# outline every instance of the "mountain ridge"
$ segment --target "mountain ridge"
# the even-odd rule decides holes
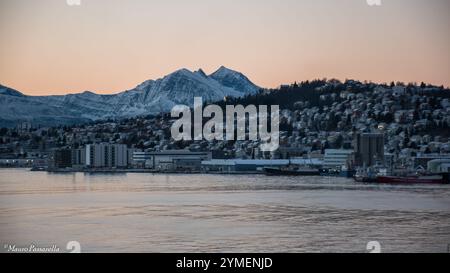
[[[111,118],[123,118],[171,111],[172,107],[178,104],[192,105],[193,97],[201,97],[206,101],[212,102],[221,100],[225,97],[239,97],[256,93],[260,88],[253,83],[242,73],[221,66],[218,70],[208,75],[201,69],[193,72],[185,68],[179,69],[163,77],[153,80],[147,80],[139,84],[135,88],[123,91],[116,94],[98,94],[91,91],[64,95],[36,96],[25,95],[11,88],[0,85],[0,126],[13,126],[21,122],[26,121],[47,126],[69,124]]]

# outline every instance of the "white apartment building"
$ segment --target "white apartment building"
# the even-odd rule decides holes
[[[128,150],[126,144],[90,144],[86,145],[85,149],[86,149],[85,155],[86,157],[85,164],[87,167],[100,168],[122,168],[127,167],[128,163]]]

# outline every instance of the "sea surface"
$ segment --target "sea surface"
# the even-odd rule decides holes
[[[38,247],[56,246],[65,253],[68,241],[79,241],[82,252],[362,252],[366,252],[367,242],[378,241],[382,252],[448,252],[450,241],[450,185],[383,185],[359,184],[350,179],[329,177],[269,177],[262,175],[215,175],[115,174],[97,174],[73,173],[55,174],[43,172],[32,172],[26,169],[0,169],[0,252],[8,252],[8,246],[27,247],[33,244]]]

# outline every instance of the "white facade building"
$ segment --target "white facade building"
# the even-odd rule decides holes
[[[122,168],[127,167],[128,163],[128,152],[126,144],[89,144],[85,146],[86,152],[85,154],[86,158],[85,162],[86,166],[96,168]]]
[[[348,166],[352,159],[354,152],[353,150],[341,149],[326,149],[325,151],[323,165],[325,167],[337,167]]]

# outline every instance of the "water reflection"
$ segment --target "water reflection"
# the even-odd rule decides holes
[[[123,174],[119,175],[103,174],[53,174],[10,169],[0,169],[0,243],[30,244],[31,242],[64,246],[68,241],[75,240],[80,242],[84,251],[102,251],[175,252],[179,251],[296,252],[364,252],[366,243],[373,240],[380,241],[383,251],[404,252],[445,252],[450,241],[450,187],[446,185],[383,186],[359,184],[345,178],[239,176]]]

